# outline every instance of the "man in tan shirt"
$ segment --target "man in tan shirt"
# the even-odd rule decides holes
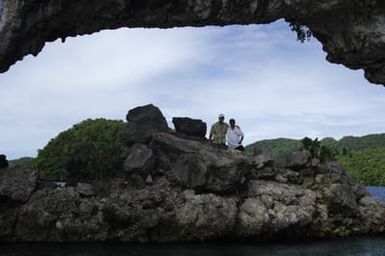
[[[227,146],[225,145],[226,141],[226,133],[229,126],[228,124],[224,122],[224,118],[225,119],[223,114],[218,115],[218,122],[212,125],[210,132],[209,139],[209,140],[213,145],[214,148],[223,149],[227,149]]]

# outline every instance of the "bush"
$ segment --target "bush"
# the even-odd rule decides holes
[[[320,142],[317,137],[314,141],[306,136],[303,140],[302,138],[303,149],[308,150],[313,158],[317,158],[322,162],[320,163],[324,163],[328,161],[335,161],[336,159],[337,152],[331,149],[326,146],[321,145],[321,142]]]
[[[56,138],[52,139],[43,149],[38,151],[38,155],[35,162],[40,178],[47,180],[52,180],[61,181],[65,180],[70,181],[84,181],[101,180],[115,175],[122,167],[122,153],[126,147],[124,141],[124,122],[111,120],[101,119],[93,120],[89,119],[75,125],[70,129],[59,134]]]

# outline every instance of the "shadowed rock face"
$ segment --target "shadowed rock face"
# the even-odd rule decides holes
[[[0,72],[5,72],[18,60],[29,54],[37,55],[42,49],[45,43],[60,38],[64,41],[66,37],[93,33],[105,29],[116,29],[122,27],[132,27],[165,28],[189,26],[244,24],[258,24],[269,23],[281,18],[306,25],[310,28],[316,38],[321,41],[327,54],[327,60],[333,63],[340,63],[351,69],[364,69],[366,78],[372,83],[385,84],[385,29],[385,4],[380,0],[249,0],[232,1],[228,0],[107,0],[103,1],[89,0],[46,0],[42,1],[32,0],[0,0]]]

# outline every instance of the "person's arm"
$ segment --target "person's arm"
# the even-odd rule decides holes
[[[212,139],[214,131],[214,125],[212,125],[209,136],[209,142],[212,142]]]
[[[239,128],[238,126],[241,137],[239,143],[241,146],[244,138],[244,134],[242,130],[241,131],[240,126]]]

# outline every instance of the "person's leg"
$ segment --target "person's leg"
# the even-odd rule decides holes
[[[242,151],[243,152],[245,150],[243,146],[241,145],[237,147],[236,150]]]

